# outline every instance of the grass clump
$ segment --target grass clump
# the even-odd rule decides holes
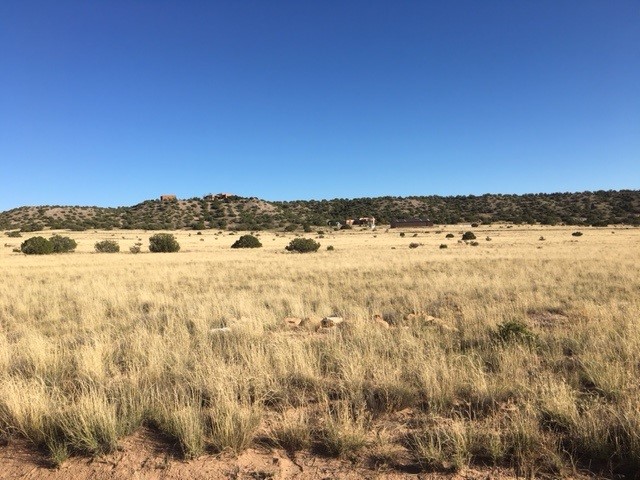
[[[293,452],[303,450],[310,448],[312,441],[311,428],[308,416],[303,410],[291,410],[282,414],[277,425],[272,430],[272,437],[278,446],[289,452]]]
[[[468,435],[465,423],[461,420],[441,419],[434,419],[432,423],[420,432],[411,434],[408,439],[407,446],[420,467],[425,470],[445,471],[458,472],[469,465],[471,458],[469,447]]]
[[[333,404],[325,406],[325,413],[322,422],[315,435],[316,443],[316,450],[320,453],[331,457],[352,458],[367,444],[366,439],[368,415],[364,406],[355,407],[346,401],[339,401]]]
[[[200,456],[205,451],[205,434],[203,426],[203,417],[200,407],[190,402],[186,402],[183,404],[171,404],[159,406],[152,414],[151,423],[157,427],[162,433],[177,443],[180,452],[185,459],[191,459]]]
[[[219,452],[226,450],[230,450],[234,452],[239,452],[247,448],[251,443],[254,437],[256,431],[260,423],[261,417],[259,410],[255,409],[248,405],[244,405],[230,399],[226,399],[219,402],[205,413],[206,417],[206,427],[208,443],[214,451]]]

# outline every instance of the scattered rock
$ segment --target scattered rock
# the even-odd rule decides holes
[[[458,328],[454,327],[455,326],[450,325],[441,319],[433,317],[431,317],[431,319],[426,320],[427,323],[438,328],[442,331],[454,333],[459,331]]]
[[[378,325],[383,328],[390,328],[390,326],[388,322],[384,320],[384,319],[381,315],[377,314],[376,313],[373,317],[373,321]]]
[[[458,332],[459,330],[445,321],[441,319],[425,313],[426,312],[418,312],[416,313],[410,313],[404,316],[404,319],[409,322],[418,322],[422,321],[427,325],[439,328],[441,331],[452,332]]]
[[[215,327],[217,328],[212,328],[210,329],[210,333],[215,334],[219,334],[228,332],[232,331],[230,327]]]
[[[327,316],[329,317],[324,317],[321,322],[321,326],[325,328],[329,328],[334,327],[344,322],[344,318],[337,316]]]
[[[302,321],[300,325],[300,327],[304,328],[311,331],[316,331],[321,326],[322,322],[322,318],[318,316],[312,316],[308,317],[305,317]]]
[[[298,317],[287,317],[283,319],[285,324],[286,325],[291,328],[296,328],[300,326],[302,322],[302,319]]]

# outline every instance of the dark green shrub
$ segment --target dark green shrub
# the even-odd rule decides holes
[[[314,252],[318,250],[320,246],[320,243],[316,242],[312,239],[300,238],[296,238],[291,241],[289,245],[285,248],[287,251],[303,253]]]
[[[251,235],[242,235],[237,241],[232,244],[231,248],[257,248],[262,247],[261,242],[255,236]]]
[[[22,236],[20,232],[21,231],[16,230],[14,231],[10,231],[6,232],[7,237],[14,238],[19,238]]]
[[[343,230],[349,230],[353,228],[352,225],[344,224],[345,225],[341,225],[340,229]]]
[[[416,248],[417,248],[422,244],[413,242],[409,244],[409,248],[413,249]]]
[[[38,255],[49,254],[53,253],[53,247],[50,241],[43,237],[37,236],[39,237],[32,237],[24,241],[21,245],[21,250],[24,254],[31,255],[33,254]]]
[[[117,242],[113,240],[104,240],[96,243],[94,247],[96,252],[103,253],[116,253],[120,251],[120,248]]]
[[[478,246],[479,244],[479,242],[475,241],[470,242],[470,245],[473,246]]]
[[[289,224],[291,225],[287,225],[284,229],[284,231],[288,232],[292,232],[296,230],[297,229],[297,225],[293,224]]]
[[[471,226],[472,228],[476,228],[480,225],[477,223],[472,223]]]
[[[462,239],[463,240],[467,241],[468,240],[475,240],[476,238],[475,234],[473,232],[469,231],[468,231],[463,234]]]
[[[405,232],[402,232],[398,235],[401,237],[405,237]]]
[[[305,233],[309,233],[313,231],[310,225],[306,224],[304,225],[303,226],[303,230]]]
[[[76,241],[68,237],[57,235],[53,235],[49,241],[52,245],[53,253],[65,253],[73,251],[77,246]]]
[[[497,338],[504,343],[513,341],[518,342],[529,343],[535,341],[537,337],[535,333],[531,331],[525,323],[517,320],[510,320],[499,325],[496,334]]]
[[[448,248],[448,245],[446,244],[440,244],[440,247],[438,248],[443,249]]]
[[[159,233],[154,235],[149,238],[149,250],[154,253],[161,252],[176,252],[180,250],[180,246],[173,234]]]
[[[446,236],[446,238],[454,238],[454,234],[450,233],[449,232]]]
[[[327,247],[327,251],[333,251],[335,250],[334,246],[330,245]]]
[[[41,224],[34,222],[21,226],[20,231],[23,232],[31,232],[40,231],[44,228]]]
[[[578,237],[583,235],[583,233],[579,231],[577,231],[572,233],[572,236]]]
[[[137,244],[135,245],[130,247],[130,249],[129,249],[132,254],[136,254],[140,253],[141,249],[139,244],[138,246]]]

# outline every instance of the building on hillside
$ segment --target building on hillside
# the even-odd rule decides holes
[[[371,228],[375,228],[375,217],[359,217],[361,218],[353,219],[346,219],[345,222],[346,225],[355,226],[362,225],[367,226]]]
[[[406,219],[395,219],[391,220],[390,224],[390,228],[400,228],[423,227],[430,227],[434,225],[434,223],[428,219],[424,218],[410,218]]]
[[[218,200],[227,199],[235,196],[235,195],[231,193],[224,192],[222,193],[212,194],[208,194],[204,196],[204,200]]]
[[[172,194],[164,194],[160,196],[160,201],[173,201],[177,200],[177,199],[176,195]]]

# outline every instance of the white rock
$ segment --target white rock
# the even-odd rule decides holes
[[[332,327],[344,322],[344,318],[337,316],[331,316],[327,317],[324,317],[321,322],[322,327]]]
[[[229,332],[231,331],[231,328],[227,327],[216,327],[218,328],[214,328],[210,329],[210,333],[215,334],[217,334]]]

